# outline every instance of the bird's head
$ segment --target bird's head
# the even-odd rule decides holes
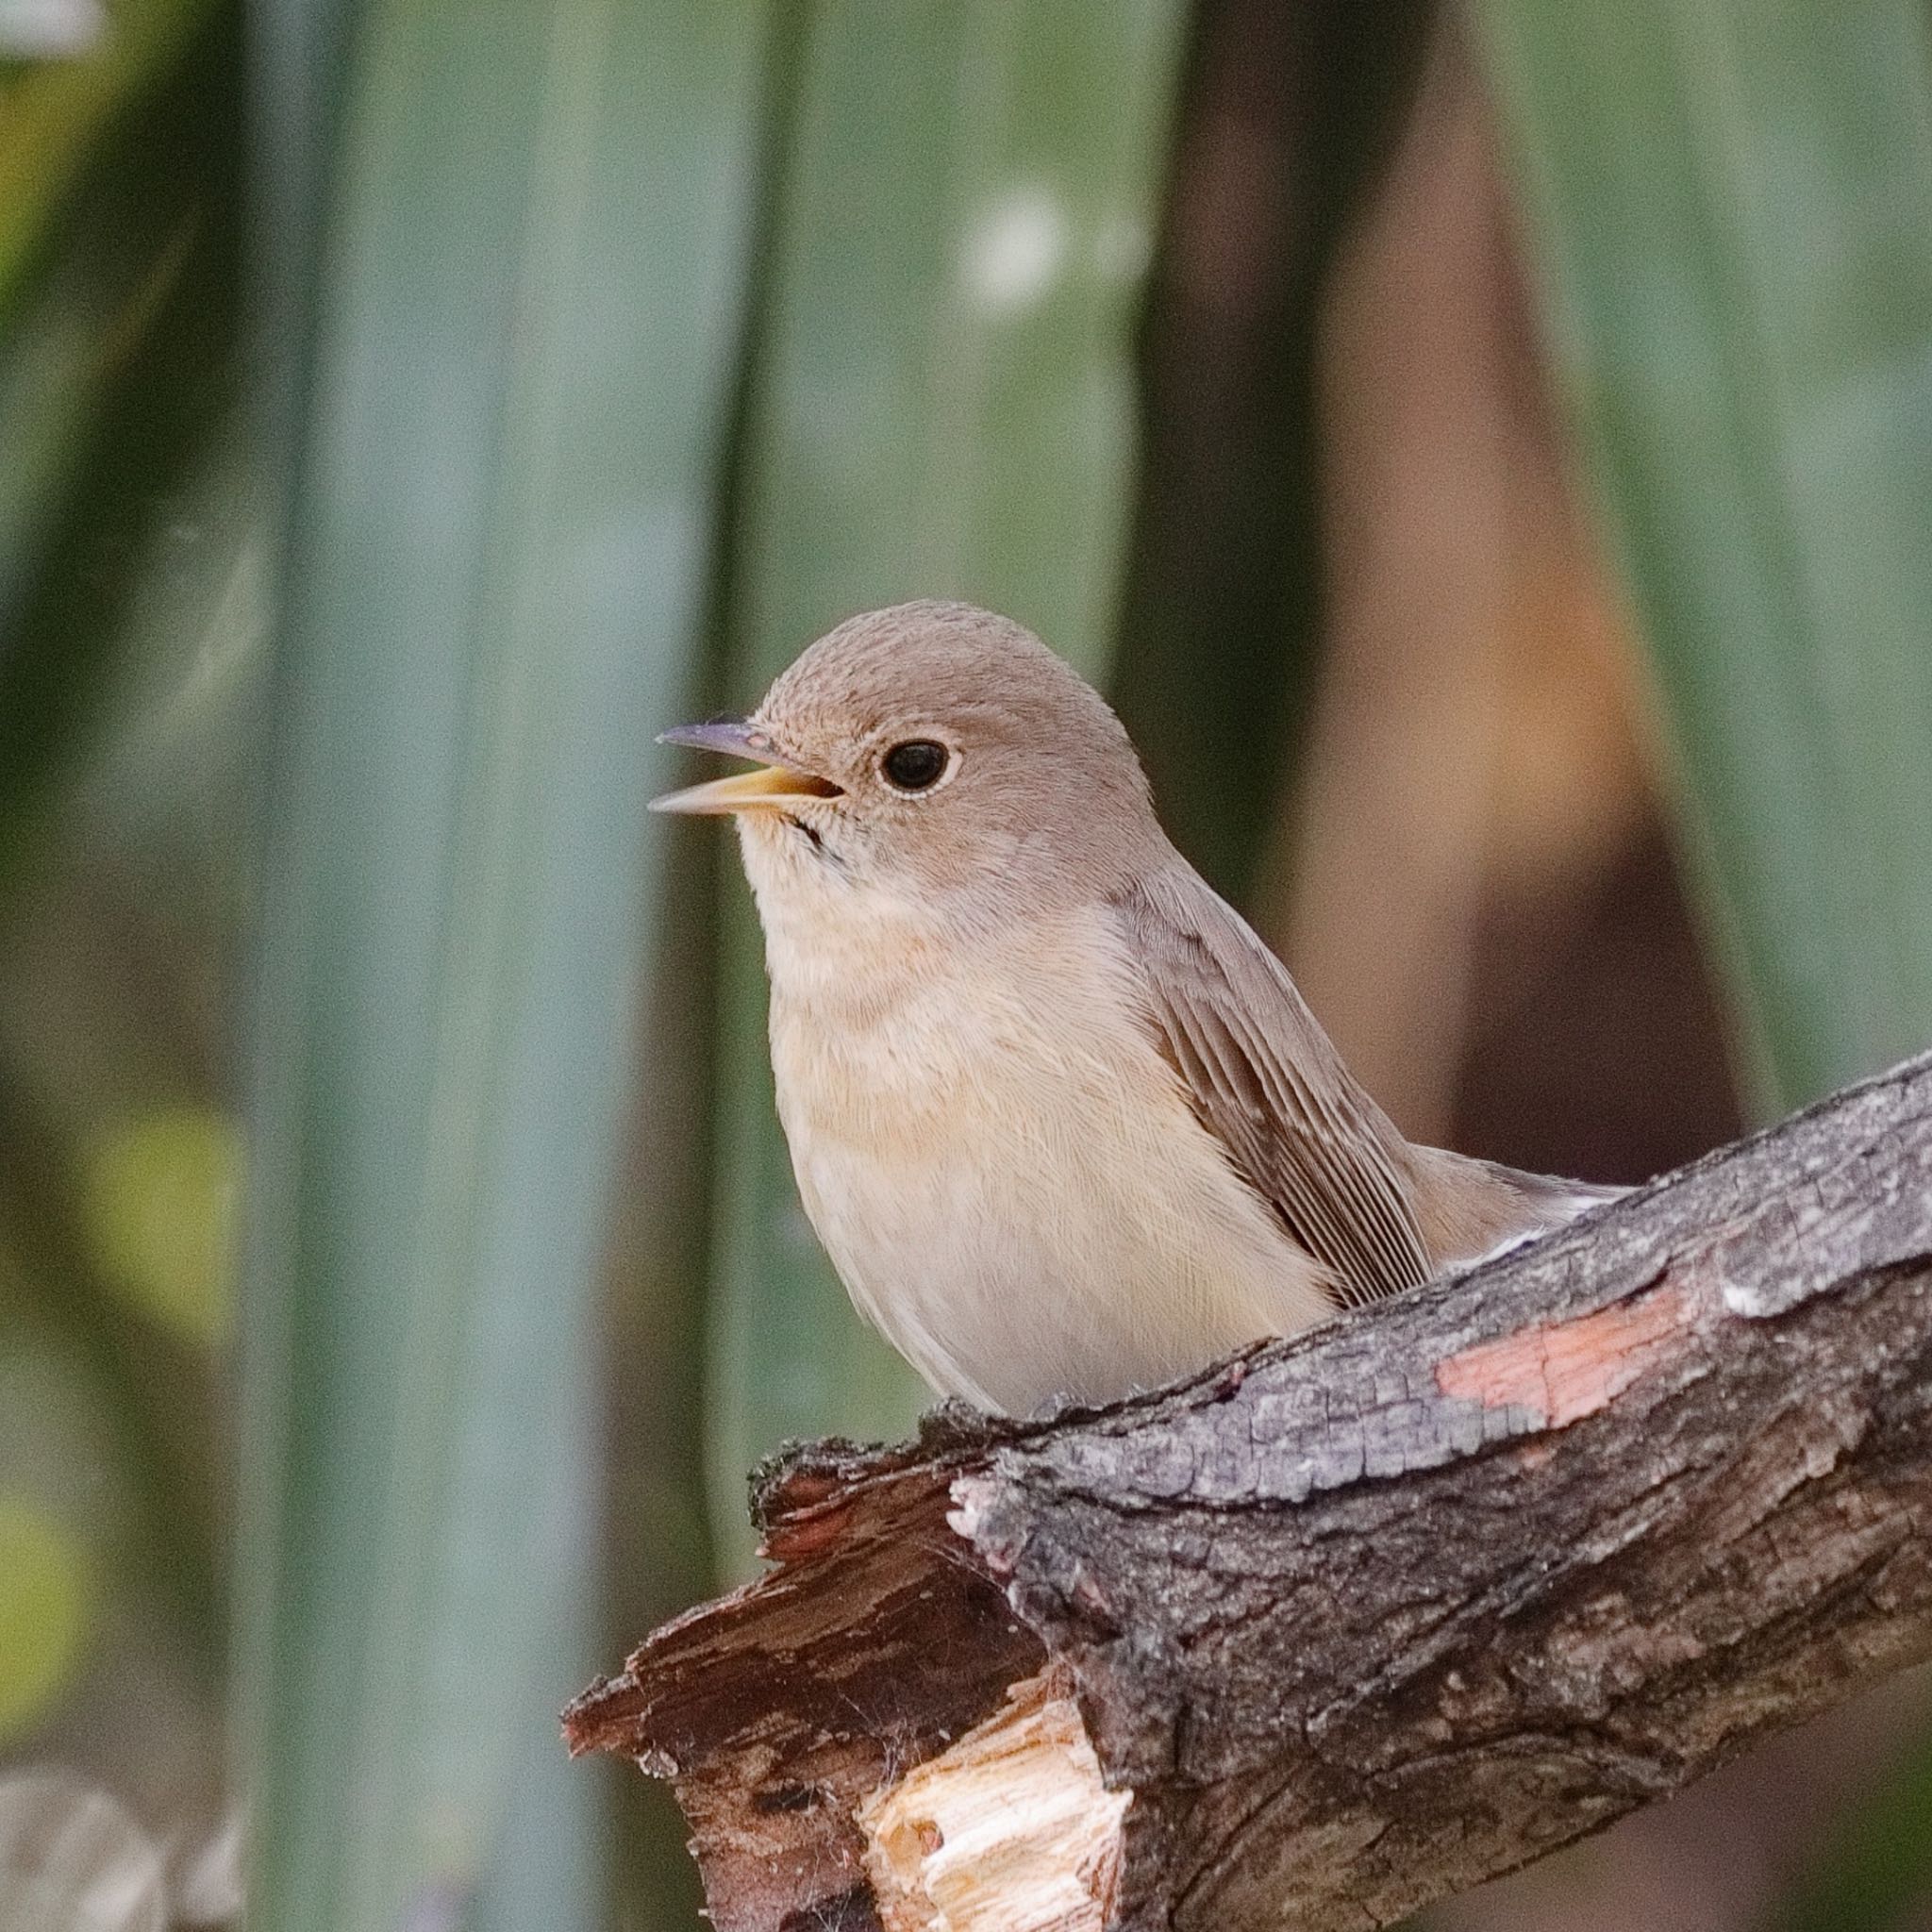
[[[737,815],[749,873],[768,920],[780,894],[878,895],[929,912],[992,924],[1007,911],[1105,893],[1162,843],[1135,750],[1113,711],[1083,679],[1019,625],[965,604],[917,601],[855,617],[815,642],[776,680],[750,718],[671,730],[663,739],[755,760],[759,769],[676,791],[654,802],[658,811]]]

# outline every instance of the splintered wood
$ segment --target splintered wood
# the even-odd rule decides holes
[[[1063,1672],[1050,1671],[1013,1686],[1002,1709],[941,1754],[861,1803],[857,1817],[868,1841],[865,1862],[885,1932],[1104,1932],[1111,1918],[1120,1868],[1122,1823],[1132,1794],[1108,1790]]]

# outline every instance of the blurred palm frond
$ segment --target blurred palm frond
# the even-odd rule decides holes
[[[1594,506],[1650,647],[1690,848],[1741,1004],[1744,1059],[1767,1112],[1895,1061],[1932,1038],[1932,874],[1924,856],[1932,807],[1932,22],[1918,0],[1863,0],[1826,9],[1755,6],[1751,0],[1656,0],[1582,12],[1543,0],[1485,0],[1478,12],[1534,242],[1551,351],[1595,486]]]
[[[623,1114],[625,1054],[647,880],[638,863],[658,706],[691,677],[707,552],[708,488],[741,263],[744,105],[760,9],[568,0],[495,11],[375,3],[339,36],[289,17],[261,108],[293,123],[276,220],[325,256],[275,248],[292,439],[270,856],[253,1065],[253,1202],[244,1375],[242,1671],[252,1783],[253,1910],[276,1925],[394,1924],[454,1913],[473,1924],[586,1924],[597,1904],[600,1784],[555,1761],[553,1714],[590,1669],[595,1432],[602,1404],[591,1318]],[[686,166],[680,196],[649,192],[674,146]]]

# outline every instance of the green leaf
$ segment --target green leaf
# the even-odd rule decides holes
[[[181,1107],[152,1111],[102,1134],[89,1152],[85,1194],[93,1255],[103,1277],[139,1308],[192,1341],[210,1346],[225,1338],[229,1315],[232,1225],[238,1158],[233,1129],[224,1117],[208,1107]]]
[[[1556,362],[1591,468],[1599,517],[1650,645],[1681,785],[1691,848],[1746,1010],[1746,1045],[1763,1107],[1776,1108],[1905,1056],[1932,1041],[1932,32],[1922,0],[1851,0],[1835,7],[1760,6],[1753,0],[1650,0],[1582,10],[1549,0],[1485,0],[1479,11],[1529,228]]]
[[[276,395],[304,408],[292,500],[258,1018],[244,1321],[242,1673],[249,1763],[253,1916],[281,1929],[470,1922],[582,1924],[598,1827],[591,1775],[526,1775],[533,1750],[556,1750],[555,1712],[588,1674],[587,1584],[597,1543],[591,1455],[601,1401],[591,1351],[599,1255],[617,1159],[642,901],[658,860],[641,835],[643,795],[664,774],[649,742],[667,693],[688,684],[707,559],[708,491],[741,279],[761,8],[748,4],[530,0],[481,11],[454,0],[372,0],[349,31],[290,0],[267,22],[281,235],[329,238],[320,262],[280,246],[269,312],[290,319]]]
[[[783,72],[788,137],[777,157],[766,287],[744,446],[731,599],[729,697],[742,707],[814,636],[858,609],[918,595],[962,595],[1024,621],[1092,676],[1105,671],[1132,473],[1131,332],[1144,278],[1184,13],[1174,0],[1074,0],[1044,8],[989,0],[941,7],[836,0],[812,11]],[[785,1438],[837,1430],[870,1436],[902,1431],[926,1396],[883,1343],[859,1324],[803,1219],[772,1107],[758,933],[741,886],[727,900],[709,1452],[719,1539],[743,1552],[742,1472]]]
[[[38,95],[39,72],[17,85],[34,111],[10,125],[8,82],[0,75],[0,225],[20,212],[8,198],[7,173],[33,174],[46,133],[41,109],[64,101],[76,118],[61,124],[63,192],[35,207],[33,243],[6,264],[0,287],[0,886],[24,843],[29,810],[70,760],[81,726],[100,715],[109,666],[126,639],[119,616],[171,491],[228,413],[235,311],[237,34],[231,15],[219,6],[135,6],[127,29],[139,59],[113,65],[112,114],[90,112],[91,93]]]
[[[0,1492],[0,1743],[28,1730],[65,1684],[79,1656],[89,1619],[91,1591],[87,1561],[76,1541],[61,1524],[17,1496]]]
[[[214,8],[212,0],[118,0],[107,29],[84,57],[27,66],[0,62],[0,311],[12,299],[24,270],[47,241],[65,201],[98,153],[111,121],[169,68]]]

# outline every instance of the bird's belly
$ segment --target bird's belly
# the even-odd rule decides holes
[[[889,1022],[864,1026],[774,1004],[773,1043],[779,1104],[806,1210],[858,1307],[936,1389],[1008,1412],[1025,1412],[1058,1393],[1096,1401],[1159,1385],[1257,1337],[1299,1329],[1331,1311],[1313,1267],[1231,1170],[1184,1105],[1163,1061],[1129,1025],[1084,1029],[1061,1003],[1052,1028],[1033,1024],[1023,981],[1008,1000],[989,1002],[981,986],[968,1011],[935,987],[929,1012],[896,1008]]]

